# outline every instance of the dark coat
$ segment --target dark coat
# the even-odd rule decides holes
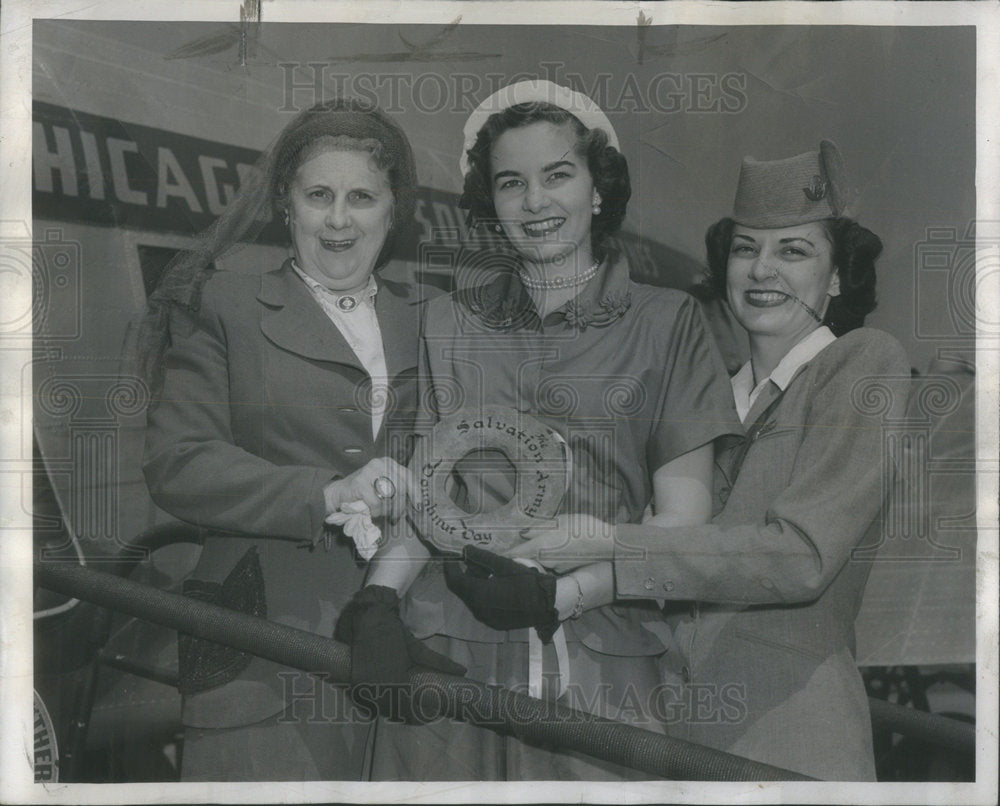
[[[323,487],[334,478],[346,476],[377,456],[388,455],[406,461],[406,442],[416,407],[417,348],[422,306],[413,287],[387,279],[401,268],[390,264],[377,275],[379,286],[376,303],[391,388],[386,415],[377,440],[372,437],[370,412],[364,409],[371,380],[346,341],[287,263],[263,276],[217,271],[205,284],[198,313],[179,312],[173,317],[162,398],[149,415],[144,470],[153,501],[175,517],[202,526],[208,534],[194,578],[220,583],[250,547],[256,547],[261,561],[268,619],[330,637],[338,614],[362,583],[365,567],[355,556],[351,542],[342,536],[331,549],[303,547],[322,537],[325,506]],[[288,681],[276,676],[281,666],[255,658],[234,682],[185,698],[184,717],[188,726],[229,727],[260,721],[284,708]]]

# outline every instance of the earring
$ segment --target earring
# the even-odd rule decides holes
[[[592,208],[593,215],[598,216],[601,212],[601,207],[599,203],[595,203]]]
[[[601,199],[599,194],[595,191],[593,195],[592,208],[593,215],[599,215],[601,212]]]
[[[502,233],[502,226],[498,223],[497,223],[493,225],[493,227],[494,231],[499,234]]]

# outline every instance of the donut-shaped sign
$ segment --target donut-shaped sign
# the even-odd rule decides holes
[[[511,408],[487,407],[480,409],[459,411],[440,420],[425,439],[420,439],[409,468],[420,481],[421,509],[412,513],[416,524],[423,536],[443,551],[459,552],[469,544],[501,552],[517,543],[524,528],[556,515],[569,483],[569,449],[561,435],[535,418]],[[497,451],[516,469],[516,483],[513,495],[507,502],[490,511],[470,513],[458,506],[448,492],[449,481],[458,462],[478,451]]]

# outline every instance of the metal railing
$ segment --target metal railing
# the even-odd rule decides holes
[[[699,745],[469,679],[427,671],[414,671],[406,684],[421,695],[414,705],[423,718],[453,718],[557,748],[576,751],[659,777],[676,780],[721,780],[774,781],[814,780],[807,776]],[[331,639],[146,585],[113,574],[74,564],[49,561],[35,564],[35,582],[44,588],[268,659],[307,672],[324,675],[332,684],[349,684],[350,649]],[[969,754],[975,753],[975,727],[970,724],[915,710],[870,697],[873,726]]]

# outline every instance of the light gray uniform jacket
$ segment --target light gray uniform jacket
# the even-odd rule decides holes
[[[886,493],[886,421],[903,410],[906,400],[878,394],[879,377],[908,378],[908,361],[899,343],[886,333],[862,328],[841,336],[799,369],[783,394],[773,383],[755,403],[747,418],[748,441],[723,451],[717,459],[716,498],[721,509],[709,525],[662,530],[620,525],[615,568],[617,595],[666,599],[674,640],[664,664],[665,688],[658,708],[671,734],[823,779],[874,780],[870,719],[865,692],[854,659],[854,623],[871,565],[851,557],[877,519]]]

